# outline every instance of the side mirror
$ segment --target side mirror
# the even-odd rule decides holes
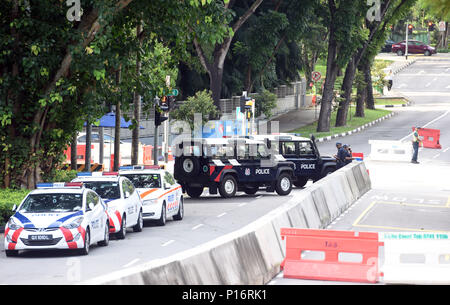
[[[130,194],[127,190],[124,195],[125,198],[129,198],[130,196]]]
[[[89,210],[93,210],[95,206],[94,207],[94,203],[90,202],[92,203],[89,203],[88,208],[89,206]]]
[[[164,184],[164,188],[165,190],[170,189],[170,185],[168,185],[165,181]]]
[[[15,211],[17,210],[17,206],[15,203],[12,208],[12,211],[16,212]]]

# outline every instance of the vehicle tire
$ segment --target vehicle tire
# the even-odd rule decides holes
[[[290,174],[286,173],[282,173],[277,179],[275,189],[278,195],[283,196],[289,195],[292,189],[292,179]]]
[[[248,195],[253,195],[257,193],[259,189],[259,187],[255,187],[251,188],[247,188],[243,191]]]
[[[198,159],[199,158],[191,157],[186,157],[181,160],[180,169],[184,175],[190,177],[197,176],[199,172],[200,168],[200,163]]]
[[[425,56],[431,56],[431,52],[428,50],[427,49],[424,53]]]
[[[99,241],[97,244],[99,245],[97,246],[103,246],[101,247],[107,246],[109,245],[109,241],[110,237],[109,232],[109,222],[106,223],[104,239],[103,241]]]
[[[83,248],[79,250],[79,254],[82,255],[87,255],[89,254],[90,246],[90,232],[89,228],[87,228],[85,234],[85,239],[84,246]]]
[[[17,250],[5,250],[5,253],[7,257],[17,257],[19,253],[19,251]]]
[[[404,54],[402,50],[399,50],[396,52],[398,56],[403,56]]]
[[[305,177],[298,177],[296,181],[292,183],[297,187],[300,188],[303,188],[307,183],[309,179]]]
[[[173,220],[178,221],[183,219],[184,215],[184,208],[183,197],[180,197],[179,205],[179,209],[177,214],[173,216]]]
[[[199,198],[203,192],[203,187],[196,187],[186,186],[186,193],[192,198]]]
[[[327,167],[327,169],[326,167],[322,174],[322,177],[320,178],[323,178],[331,174],[336,170],[331,167]]]
[[[237,189],[237,183],[235,179],[232,175],[226,175],[222,180],[219,185],[219,191],[220,195],[224,198],[230,198],[235,196]]]
[[[121,224],[120,231],[116,233],[116,237],[119,239],[125,239],[127,231],[126,224],[126,218],[125,213],[122,218],[122,220]]]
[[[161,211],[161,215],[159,219],[156,222],[157,225],[160,226],[164,226],[166,223],[166,204],[167,203],[163,202]]]
[[[139,213],[138,219],[136,224],[133,228],[133,231],[136,232],[142,232],[143,227],[144,223],[143,225],[143,219],[142,210],[140,210]]]

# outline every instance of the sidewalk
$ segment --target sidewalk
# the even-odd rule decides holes
[[[320,109],[318,106],[316,111],[313,106],[309,108],[304,108],[293,110],[283,114],[277,116],[269,120],[269,122],[273,122],[278,121],[279,123],[279,132],[286,133],[296,129],[313,123],[318,120]]]

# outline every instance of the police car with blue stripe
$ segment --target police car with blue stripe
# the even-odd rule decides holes
[[[215,194],[220,193],[221,197],[227,198],[235,196],[236,192],[241,191],[251,195],[255,194],[258,190],[263,189],[268,192],[276,192],[280,195],[285,196],[291,192],[294,172],[294,164],[288,161],[281,155],[273,154],[264,141],[234,138],[208,138],[204,139],[193,139],[174,141],[175,149],[174,177],[190,197],[196,198],[201,196],[205,187],[209,187],[209,194]]]
[[[92,244],[97,243],[101,246],[107,246],[109,242],[109,223],[105,204],[98,194],[91,190],[84,187],[82,183],[42,183],[37,185],[37,189],[30,192],[24,199],[18,207],[13,206],[14,215],[10,218],[5,227],[4,242],[5,251],[7,256],[15,256],[19,254],[19,250],[56,249],[74,249],[82,255],[87,255]]]

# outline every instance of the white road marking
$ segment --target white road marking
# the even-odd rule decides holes
[[[124,265],[121,267],[125,268],[129,267],[139,261],[140,259],[137,258]]]
[[[433,123],[441,119],[447,115],[450,111],[448,109],[445,113],[431,121],[426,124],[420,127],[424,128]],[[401,142],[405,140],[405,139],[409,137],[414,133],[412,132],[403,138],[399,140]]]
[[[431,82],[429,83],[428,83],[424,86],[427,87],[431,86]]]
[[[447,147],[443,152],[445,153],[446,152],[450,149],[450,147]]]
[[[194,230],[195,230],[205,225],[202,224],[199,224],[195,226],[191,229]]]
[[[226,212],[220,214],[216,217],[219,218],[220,218],[227,214]]]
[[[176,241],[174,240],[170,240],[166,242],[161,245],[163,247],[165,247],[173,243],[174,242]]]
[[[248,204],[245,202],[240,204],[239,203],[238,207],[242,207]]]
[[[440,154],[436,154],[438,155],[433,156],[433,158],[437,158],[441,155]]]

